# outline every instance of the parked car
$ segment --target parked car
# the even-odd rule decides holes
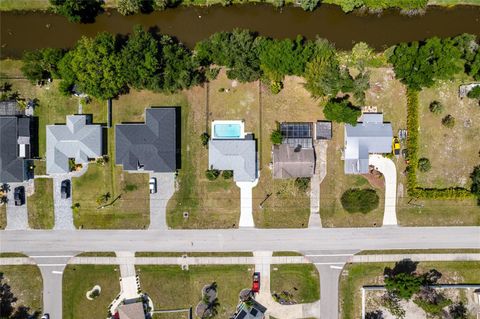
[[[70,188],[71,190],[70,184],[70,180],[63,180],[61,183],[61,198],[66,199],[70,197]]]
[[[260,289],[260,274],[259,272],[255,272],[253,275],[253,280],[252,287],[251,291],[254,293],[258,293]]]
[[[14,191],[14,196],[15,206],[20,206],[24,204],[25,202],[25,188],[22,186],[18,186],[20,187],[16,187]]]
[[[44,313],[42,317],[40,318],[43,319],[50,319],[50,317],[48,313]]]
[[[152,194],[157,192],[157,181],[156,177],[151,177],[149,181],[149,185],[150,193]]]

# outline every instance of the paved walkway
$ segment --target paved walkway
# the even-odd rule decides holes
[[[320,185],[325,177],[327,172],[327,149],[328,145],[326,140],[317,140],[314,145],[316,158],[315,171],[314,175],[311,179],[310,210],[310,214],[308,228],[318,228],[322,227],[320,213]]]
[[[118,306],[125,300],[134,299],[139,297],[139,287],[137,279],[135,270],[135,266],[133,262],[134,258],[134,252],[116,252],[120,266],[120,272],[121,276],[120,281],[120,293],[118,297],[114,300],[110,306],[111,313],[114,313]]]
[[[307,304],[283,305],[275,301],[272,297],[270,289],[270,269],[273,262],[272,252],[265,251],[267,252],[254,252],[254,256],[256,257],[255,270],[256,272],[260,272],[260,277],[261,281],[260,286],[260,291],[254,299],[267,308],[267,314],[277,318],[287,319],[306,318],[320,318],[320,301]]]
[[[397,178],[397,174],[395,165],[393,161],[380,155],[369,155],[369,165],[373,165],[375,168],[377,170],[383,174],[385,179],[385,206],[384,211],[383,226],[397,226],[396,207],[396,200]]]
[[[169,199],[172,197],[175,191],[175,173],[150,173],[150,177],[155,177],[157,180],[157,193],[150,194],[150,222],[149,229],[155,229],[164,230],[168,228],[166,220],[166,210]]]
[[[8,201],[6,209],[7,224],[5,230],[25,230],[29,228],[28,221],[28,207],[27,209],[28,194],[32,192],[29,191],[29,182],[24,182],[22,183],[9,183],[10,189],[7,195]],[[20,206],[15,206],[14,193],[15,188],[21,186],[25,187],[25,203]]]
[[[240,214],[239,227],[243,228],[244,227],[255,227],[253,216],[253,194],[252,196],[253,189],[258,183],[258,178],[253,182],[236,182],[236,184],[240,189]]]

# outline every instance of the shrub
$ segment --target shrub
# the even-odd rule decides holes
[[[478,204],[480,205],[480,165],[479,165],[475,167],[473,171],[470,175],[471,180],[472,178],[471,192],[473,195],[477,196],[478,200]]]
[[[443,294],[439,293],[432,288],[428,287],[423,287],[414,302],[427,313],[433,315],[438,315],[442,313],[444,308],[452,303],[452,301],[444,297]]]
[[[93,299],[94,299],[99,296],[100,296],[100,290],[98,289],[94,289],[89,293],[89,297]]]
[[[428,158],[420,158],[417,165],[418,169],[422,172],[426,172],[430,171],[431,168],[431,164]]]
[[[142,8],[142,0],[117,0],[117,11],[123,15],[126,15],[135,14],[140,12]]]
[[[429,110],[434,114],[438,115],[442,113],[444,109],[444,108],[443,104],[438,101],[432,101],[429,106]]]
[[[208,169],[210,170],[206,170],[205,175],[208,180],[212,181],[217,179],[220,174],[220,171],[215,169]]]
[[[203,146],[207,146],[210,138],[209,134],[206,132],[205,132],[200,135],[200,138]]]
[[[459,302],[454,304],[449,307],[449,313],[452,319],[467,319],[467,309],[463,303],[464,302]]]
[[[283,83],[280,81],[271,81],[269,86],[271,93],[276,94],[278,94],[283,88]]]
[[[306,177],[295,178],[295,185],[298,189],[298,190],[303,192],[307,191],[308,188],[310,184],[310,178]]]
[[[53,6],[53,11],[66,17],[67,17],[70,22],[74,22],[89,23],[94,22],[95,18],[98,13],[102,12],[103,8],[102,8],[104,1],[100,0],[81,0],[83,1],[75,0],[50,0],[50,2]]]
[[[350,213],[360,212],[363,213],[367,213],[373,210],[378,207],[379,203],[379,197],[374,189],[362,189],[352,188],[344,192],[341,197],[341,203],[344,209]]]
[[[443,125],[448,128],[453,128],[455,125],[455,118],[451,115],[450,114],[446,116],[442,119],[442,125]]]
[[[208,81],[212,81],[216,79],[220,71],[220,68],[212,67],[210,68],[208,68],[205,72],[205,76]]]
[[[274,145],[278,145],[282,143],[283,139],[282,133],[281,133],[279,129],[273,130],[270,136],[271,141]]]
[[[225,179],[231,179],[233,176],[233,171],[231,170],[224,170],[226,171],[222,171],[222,177]]]
[[[408,273],[403,272],[385,277],[385,287],[387,291],[401,298],[406,300],[410,300],[413,295],[420,291],[422,284],[422,279],[413,273]]]
[[[383,312],[381,310],[377,310],[375,311],[371,311],[365,314],[365,319],[384,319]]]
[[[301,0],[300,2],[300,6],[306,11],[313,11],[318,5],[320,1],[321,0]]]
[[[406,313],[404,309],[402,307],[400,303],[400,299],[394,294],[387,292],[382,296],[381,301],[383,306],[394,316],[399,319],[401,319],[405,317]]]
[[[472,99],[480,99],[480,85],[478,86],[477,86],[472,89],[467,93],[467,97],[471,98]]]

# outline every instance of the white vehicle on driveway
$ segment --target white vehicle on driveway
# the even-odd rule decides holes
[[[157,181],[156,177],[151,177],[149,181],[149,185],[150,193],[153,194],[157,192]]]

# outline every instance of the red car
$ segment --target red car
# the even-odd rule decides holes
[[[258,293],[260,289],[260,274],[259,272],[255,272],[253,275],[253,280],[252,289],[251,289],[253,293]]]

